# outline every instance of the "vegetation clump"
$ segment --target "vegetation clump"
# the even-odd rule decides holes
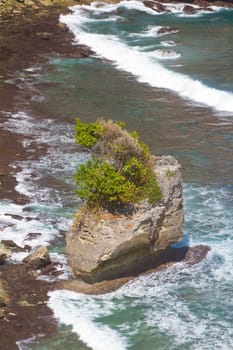
[[[101,119],[94,123],[83,123],[77,118],[75,132],[75,139],[78,144],[89,150],[92,154],[92,159],[88,160],[86,164],[81,164],[78,168],[74,177],[77,185],[76,193],[81,199],[85,200],[88,207],[100,207],[108,209],[115,210],[127,205],[133,205],[143,200],[147,199],[151,204],[155,204],[163,197],[156,181],[156,177],[153,168],[154,160],[150,153],[147,145],[140,141],[138,134],[135,131],[130,133],[124,129],[124,123],[116,122]]]

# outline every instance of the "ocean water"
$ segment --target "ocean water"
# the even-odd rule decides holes
[[[212,12],[199,11],[194,15],[184,15],[182,11],[183,5],[167,5],[171,12],[158,14],[146,7],[141,2],[130,0],[115,4],[98,4],[75,6],[69,15],[61,16],[60,20],[68,25],[75,35],[74,45],[78,42],[90,46],[97,55],[84,59],[66,59],[53,56],[45,66],[31,67],[4,84],[17,84],[24,92],[18,96],[15,110],[3,111],[4,119],[0,127],[13,130],[24,136],[23,145],[29,152],[31,146],[42,147],[47,150],[36,160],[33,156],[26,161],[11,164],[18,182],[17,190],[29,197],[29,204],[21,205],[5,201],[0,202],[0,239],[11,238],[21,245],[29,244],[33,247],[43,244],[48,246],[55,261],[62,261],[64,273],[60,278],[67,278],[69,272],[64,252],[65,236],[72,222],[72,215],[80,203],[74,194],[73,175],[77,165],[86,160],[87,155],[79,152],[73,140],[73,128],[76,116],[90,122],[101,116],[124,121],[128,129],[137,130],[154,154],[173,154],[181,163],[184,182],[185,216],[183,244],[205,244],[211,246],[211,250],[202,262],[190,268],[180,263],[164,271],[140,278],[107,295],[92,296],[66,291],[55,291],[50,293],[49,304],[61,326],[58,336],[51,339],[43,339],[43,335],[19,344],[20,349],[55,350],[61,349],[80,350],[84,349],[103,350],[111,348],[115,350],[200,350],[229,350],[233,348],[233,181],[233,40],[233,11],[214,8]],[[16,253],[11,260],[20,261],[24,256]],[[172,28],[169,33],[158,32],[164,27]]]

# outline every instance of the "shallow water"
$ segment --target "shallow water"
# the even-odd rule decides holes
[[[30,203],[24,206],[6,202],[0,202],[1,237],[10,236],[19,244],[30,243],[33,247],[42,243],[47,244],[54,255],[54,260],[62,260],[65,267],[64,238],[72,222],[71,216],[80,202],[75,198],[72,178],[77,164],[86,160],[86,155],[79,153],[73,142],[73,128],[75,117],[80,117],[87,121],[102,117],[125,121],[127,128],[137,130],[144,141],[148,143],[154,154],[174,154],[182,164],[185,206],[184,244],[207,244],[212,248],[206,259],[191,268],[184,268],[181,263],[165,271],[141,278],[124,286],[119,290],[104,296],[90,296],[64,291],[56,291],[50,294],[50,305],[61,324],[61,333],[55,338],[22,345],[22,349],[110,349],[164,349],[168,350],[233,349],[232,305],[233,277],[232,269],[233,211],[233,155],[233,64],[232,59],[233,11],[224,11],[185,17],[176,8],[172,13],[156,15],[135,1],[115,5],[76,7],[73,15],[62,17],[62,21],[67,22],[83,43],[88,43],[100,56],[84,59],[73,59],[51,58],[48,65],[24,72],[24,80],[19,82],[24,88],[24,94],[17,99],[16,112],[7,114],[8,119],[2,126],[8,129],[17,129],[24,137],[24,147],[29,148],[32,143],[46,146],[47,152],[36,161],[32,159],[11,166],[21,165],[22,169],[17,175],[18,191],[29,196]],[[153,51],[170,48],[180,56],[168,60],[155,57]],[[161,36],[156,33],[161,26],[176,26],[180,31]],[[26,235],[31,232],[41,234],[28,243]],[[7,213],[21,215],[23,220],[12,219]],[[68,272],[66,268],[62,278],[66,278]],[[22,256],[17,255],[13,259],[20,260]]]

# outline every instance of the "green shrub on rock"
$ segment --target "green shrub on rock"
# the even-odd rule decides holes
[[[88,148],[93,146],[97,141],[100,137],[100,136],[103,131],[103,129],[99,123],[82,123],[79,117],[76,119],[75,136],[76,142],[82,146]]]
[[[77,119],[75,140],[78,144],[88,149],[95,154],[95,158],[78,167],[75,177],[75,181],[77,185],[76,193],[81,199],[85,200],[89,207],[97,206],[112,210],[117,209],[126,205],[133,205],[143,200],[148,200],[152,205],[162,199],[161,192],[157,183],[155,174],[153,170],[154,159],[150,154],[148,146],[139,140],[139,135],[135,132],[130,133],[125,130],[123,123],[116,123],[110,120],[99,120],[95,123],[82,123],[80,119]]]
[[[122,168],[121,173],[128,179],[136,185],[138,185],[139,186],[144,184],[147,180],[147,176],[148,170],[137,158],[133,157],[131,157],[128,161],[127,160]]]
[[[125,204],[132,202],[134,199],[134,195],[136,188],[134,184],[128,180],[115,169],[114,166],[106,162],[104,162],[98,159],[92,159],[87,161],[87,163],[79,166],[76,173],[75,178],[78,187],[76,191],[77,195],[82,199],[87,200],[89,206],[108,207],[117,207],[120,203]]]

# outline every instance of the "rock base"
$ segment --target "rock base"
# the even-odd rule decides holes
[[[65,289],[81,293],[95,295],[108,293],[116,290],[121,287],[125,284],[133,280],[138,277],[149,274],[161,272],[172,266],[178,262],[182,263],[176,266],[180,269],[191,267],[201,262],[207,255],[211,248],[203,244],[191,247],[173,248],[169,248],[164,256],[164,261],[162,260],[160,266],[153,266],[148,270],[136,276],[121,277],[116,279],[111,280],[107,280],[90,284],[78,279],[63,281],[57,283],[57,289]]]

